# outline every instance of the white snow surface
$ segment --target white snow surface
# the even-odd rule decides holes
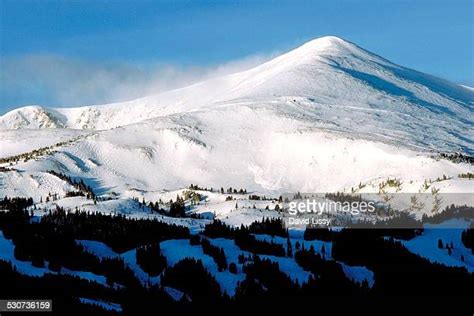
[[[111,311],[122,312],[122,308],[120,304],[98,300],[87,298],[79,298],[80,302],[84,304],[94,305],[106,310]]]
[[[165,286],[164,288],[163,286],[164,291],[175,301],[177,301],[179,302],[186,294],[183,292],[174,288]]]
[[[20,130],[0,130],[0,137],[1,141],[0,146],[0,157],[7,157],[29,152],[35,149],[42,148],[54,145],[58,143],[72,139],[76,137],[83,136],[90,134],[91,132],[89,131],[65,129],[22,129]]]
[[[463,230],[469,228],[469,223],[458,219],[451,219],[441,225],[431,224],[433,225],[426,225],[424,230],[421,235],[409,240],[400,240],[405,247],[411,252],[427,259],[431,262],[433,262],[453,267],[463,267],[471,273],[474,273],[474,256],[470,249],[466,248],[462,241],[461,236]],[[449,254],[445,244],[453,244],[452,254]],[[438,247],[438,241],[440,238],[443,242],[444,248],[440,249]],[[445,228],[450,226],[455,228],[447,228]],[[460,258],[464,256],[464,261]]]
[[[343,270],[343,271],[347,278],[348,278],[352,281],[359,284],[362,284],[362,282],[367,281],[368,287],[372,288],[375,282],[374,277],[374,273],[370,270],[363,266],[351,266],[344,263],[343,262],[339,262]]]

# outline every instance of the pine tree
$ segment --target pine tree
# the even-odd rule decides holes
[[[237,267],[235,263],[233,261],[231,264],[230,262],[229,268],[229,272],[235,274],[237,274]]]
[[[288,257],[292,257],[293,255],[292,246],[290,238],[288,236],[287,241],[287,255]]]
[[[439,239],[438,242],[438,247],[439,249],[443,249],[444,247],[443,248],[443,243],[441,239]]]

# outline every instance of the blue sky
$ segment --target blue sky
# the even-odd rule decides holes
[[[473,1],[469,0],[411,0],[273,1],[152,1],[138,0],[56,1],[0,0],[1,21],[0,46],[0,113],[25,104],[42,104],[58,106],[102,103],[122,100],[187,84],[218,73],[230,72],[251,66],[314,38],[326,35],[340,36],[399,64],[448,79],[455,82],[473,85],[473,27]]]

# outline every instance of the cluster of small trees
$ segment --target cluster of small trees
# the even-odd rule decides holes
[[[266,234],[274,236],[288,237],[288,230],[284,227],[283,220],[279,218],[264,218],[260,221],[256,221],[252,223],[248,226],[242,225],[239,227],[232,227],[227,225],[218,219],[206,225],[203,234],[211,238],[220,238],[218,237],[233,239],[237,233],[250,234]]]
[[[215,190],[211,187],[212,188],[202,187],[201,187],[195,184],[190,184],[189,188],[190,190],[207,191],[212,192]]]
[[[91,187],[86,184],[85,183],[83,179],[81,179],[78,181],[73,180],[72,178],[64,174],[57,172],[53,170],[51,170],[47,172],[65,181],[75,188],[79,191],[83,193],[83,196],[85,196],[89,199],[91,199],[96,200],[97,198]],[[78,196],[76,195],[70,195],[73,196]],[[75,193],[71,193],[69,194],[73,194]]]
[[[403,239],[407,239],[412,238],[420,234],[423,230],[423,225],[422,221],[416,219],[414,215],[407,212],[398,212],[391,214],[391,216],[381,221],[374,221],[370,219],[365,219],[354,222],[348,219],[342,226],[350,228],[355,228],[359,229],[363,228],[370,229],[376,229],[380,231],[386,232],[387,236],[391,236],[395,233],[405,237],[400,237]]]
[[[23,211],[34,204],[33,198],[26,198],[16,197],[10,198],[6,196],[4,198],[0,200],[0,209],[4,210],[17,211]]]
[[[270,298],[277,299],[277,297],[287,297],[297,294],[300,288],[299,285],[292,281],[289,276],[281,271],[277,262],[254,255],[251,261],[243,266],[243,271],[246,275],[246,279],[240,283],[236,293],[236,299],[239,300],[252,299],[266,297],[263,299],[268,299]]]
[[[72,143],[78,140],[81,136],[65,141],[59,142],[53,145],[32,150],[31,152],[24,153],[12,156],[0,158],[0,164],[7,163],[11,165],[18,162],[22,160],[25,162],[31,159],[35,159],[42,156],[46,155],[50,155],[55,152],[55,148],[67,145]]]
[[[170,201],[169,216],[176,217],[185,217],[186,213],[185,200],[178,195],[175,201],[171,200]]]
[[[54,232],[61,239],[69,238],[74,239],[97,240],[105,243],[111,247],[117,252],[121,252],[135,248],[139,246],[168,239],[185,238],[189,238],[189,229],[186,227],[170,224],[153,219],[130,219],[120,215],[114,216],[97,213],[77,212],[66,212],[62,207],[57,207],[56,209],[41,217],[40,221],[36,222],[31,222],[27,213],[21,212],[0,212],[0,228],[2,228],[5,234],[13,237],[25,235],[31,231],[31,238],[37,239],[41,236],[45,237]],[[48,244],[54,245],[56,243],[52,242]]]
[[[227,193],[228,194],[247,194],[247,190],[242,188],[238,189],[230,187],[225,190],[222,186],[220,189],[220,193],[223,194]]]
[[[201,245],[204,253],[212,257],[216,263],[218,267],[219,271],[223,271],[227,269],[228,265],[224,250],[221,247],[213,246],[207,238],[196,235],[192,235],[190,238],[190,244],[194,246]]]
[[[66,192],[65,197],[67,197],[65,198],[70,197],[85,196],[85,194],[81,191],[70,191]]]
[[[471,253],[474,255],[474,224],[472,223],[471,222],[470,228],[463,231],[461,237],[463,244],[467,247],[465,248],[471,249]]]
[[[146,207],[150,208],[150,209],[152,213],[156,213],[164,215],[168,215],[168,213],[165,209],[160,206],[163,205],[163,201],[161,199],[158,201],[152,202],[154,201],[150,201],[147,203],[143,197],[141,201],[140,201],[138,197],[133,197],[132,200],[133,200],[139,204],[139,206],[143,209]]]
[[[127,264],[126,265],[123,259],[119,257],[113,258],[107,258],[101,259],[97,271],[91,270],[97,274],[103,275],[106,277],[106,281],[109,286],[119,285],[126,288],[131,289],[138,289],[142,288],[141,282],[136,278],[134,273]]]
[[[445,249],[447,250],[449,255],[451,255],[454,248],[454,246],[453,242],[448,243],[448,242],[445,243],[444,244],[442,239],[438,239],[438,248],[441,249]],[[463,262],[464,260],[464,256],[462,254],[461,258]]]
[[[234,236],[237,229],[237,228],[232,227],[227,225],[223,222],[217,219],[212,222],[206,225],[203,232],[204,235],[211,238],[224,238],[233,239]]]
[[[251,233],[260,234],[268,234],[272,236],[276,236],[287,237],[288,235],[288,230],[284,226],[283,220],[280,218],[265,218],[260,221],[256,221],[251,223],[248,228]]]
[[[49,192],[47,196],[46,196],[44,200],[42,196],[40,198],[39,203],[44,203],[42,202],[45,201],[47,203],[49,203],[51,201],[56,201],[60,199],[60,197],[58,193],[54,192]],[[85,195],[83,192],[79,191],[69,191],[71,192],[66,192],[65,197],[86,196]],[[96,200],[93,201],[96,202]]]
[[[362,195],[350,194],[346,194],[342,192],[338,192],[334,193],[326,193],[324,197],[333,201],[340,202],[351,202],[349,203],[356,202],[361,202],[362,200]]]
[[[69,229],[75,234],[77,239],[86,239],[103,241],[117,251],[122,252],[139,246],[170,239],[189,238],[189,228],[173,224],[169,224],[155,219],[131,219],[121,215],[113,216],[105,215],[97,213],[88,214],[84,212],[71,213],[67,214],[64,210],[60,210],[44,216],[40,222],[53,226],[58,226],[58,223],[64,225],[65,229]]]
[[[474,157],[469,156],[461,153],[442,153],[438,155],[440,158],[449,160],[455,163],[467,163],[474,164]]]
[[[155,202],[151,201],[147,203],[149,204],[141,203],[142,207],[143,207],[146,205],[150,208],[152,213],[166,214],[165,210],[161,207],[159,206],[163,203],[161,201]],[[137,199],[136,199],[137,201],[139,200]]]
[[[167,265],[166,257],[162,255],[159,242],[156,242],[151,244],[143,246],[137,248],[136,253],[137,262],[142,268],[146,272],[151,276],[156,276],[160,274]]]
[[[446,209],[440,212],[436,213],[431,216],[427,216],[427,215],[423,213],[422,220],[423,223],[432,223],[439,224],[444,222],[450,219],[457,218],[464,218],[468,219],[472,218],[472,214],[474,214],[474,207],[463,205],[465,206],[456,206],[452,204],[452,205],[446,207]]]
[[[474,179],[474,174],[469,172],[465,173],[462,173],[457,176],[460,178],[465,178],[470,179],[468,180]]]
[[[164,286],[168,286],[183,291],[191,296],[193,303],[197,304],[212,303],[221,301],[223,298],[219,285],[212,275],[207,270],[203,265],[201,260],[197,260],[193,258],[186,258],[165,270],[161,277],[161,282]]]
[[[201,238],[201,245],[204,253],[212,257],[216,263],[220,272],[226,270],[228,266],[227,261],[224,250],[220,247],[215,246],[211,244],[209,240],[205,238]]]
[[[53,146],[49,146],[51,147],[46,147],[33,150],[33,151],[8,157],[0,158],[0,164],[7,163],[11,165],[18,162],[22,161],[26,162],[31,159],[35,159],[40,156],[49,155],[53,153]]]
[[[269,201],[274,200],[274,199],[266,197],[265,195],[261,196],[253,194],[248,196],[249,200],[256,200]],[[282,202],[282,198],[280,195],[279,201],[280,203]]]
[[[239,230],[235,235],[235,240],[234,238],[235,243],[240,249],[254,253],[263,254],[268,255],[281,256],[281,257],[286,256],[286,252],[284,248],[281,244],[275,243],[273,241],[269,242],[262,240],[257,240],[255,236],[251,234],[244,230]]]
[[[281,236],[288,236],[286,231],[282,226],[282,221],[275,219],[264,219],[260,222],[257,222],[247,227],[248,226],[241,225],[241,227],[230,227],[219,220],[215,220],[211,223],[205,226],[203,234],[211,238],[223,238],[234,239],[236,245],[242,249],[254,253],[258,253],[279,256],[285,256],[286,252],[283,246],[280,244],[257,239],[252,233],[263,233]]]
[[[295,252],[295,260],[303,269],[312,273],[318,279],[311,278],[309,282],[303,286],[305,291],[317,295],[349,295],[368,290],[368,282],[364,280],[361,284],[356,284],[347,278],[340,264],[333,260],[327,260],[321,255],[315,252],[314,248],[312,246],[308,249],[302,248]]]
[[[165,203],[160,199],[154,202],[152,201],[147,202],[144,198],[140,201],[136,196],[132,199],[138,203],[142,209],[146,207],[150,208],[151,212],[174,217],[188,217],[199,218],[199,214],[192,214],[186,213],[187,210],[186,201],[189,201],[191,205],[195,205],[199,203],[202,199],[202,195],[196,192],[192,191],[184,191],[182,198],[178,193],[176,200],[170,199],[168,203]]]
[[[183,199],[186,200],[190,201],[191,205],[197,205],[203,199],[202,195],[192,190],[188,190],[183,192]]]

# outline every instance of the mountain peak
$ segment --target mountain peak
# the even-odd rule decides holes
[[[350,44],[350,42],[340,37],[331,35],[327,35],[329,36],[325,36],[317,38],[316,38],[305,43],[307,44],[314,43],[312,44],[325,45],[331,46],[345,44]]]
[[[353,49],[357,47],[357,46],[350,42],[346,40],[336,36],[325,36],[323,37],[317,38],[309,41],[305,43],[297,49],[308,49],[321,51],[330,50],[342,50]]]
[[[337,57],[358,56],[365,60],[377,59],[379,62],[383,63],[382,58],[362,48],[351,42],[336,36],[325,36],[311,40],[305,43],[284,55],[291,59],[300,60],[307,60],[307,58],[324,57]]]

